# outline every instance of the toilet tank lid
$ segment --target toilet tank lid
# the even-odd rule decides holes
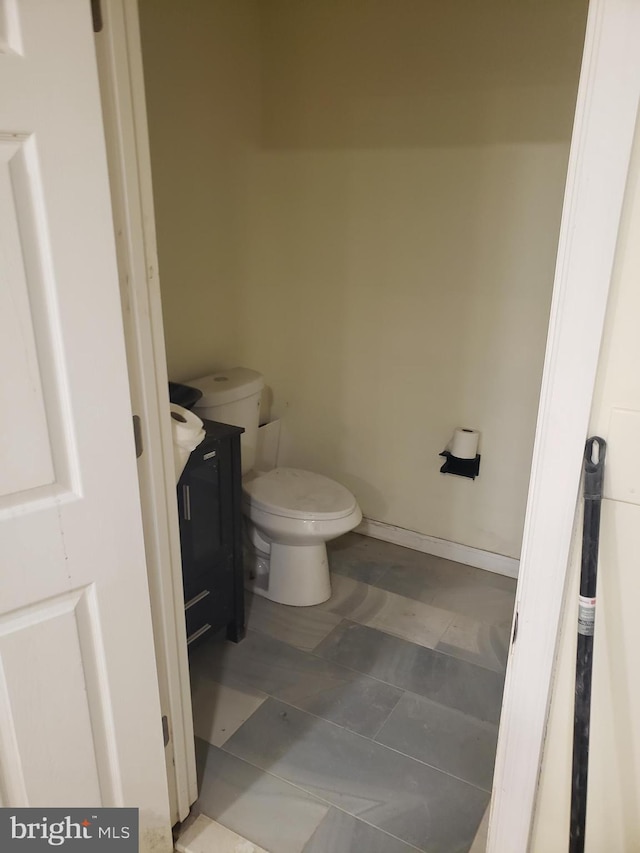
[[[196,405],[199,409],[208,406],[218,406],[237,401],[262,391],[264,384],[264,378],[259,372],[243,367],[235,367],[227,370],[223,370],[186,382],[189,386],[197,388],[202,392],[202,396]]]

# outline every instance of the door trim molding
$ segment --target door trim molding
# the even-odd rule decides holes
[[[532,827],[577,496],[611,276],[640,93],[640,4],[635,0],[592,0],[590,5],[566,185],[549,328],[516,599],[518,619],[517,641],[511,648],[507,670],[494,779],[487,853],[509,853],[528,850]]]
[[[158,678],[163,716],[168,716],[170,740],[165,752],[172,822],[184,820],[197,796],[197,783],[183,594],[172,438],[169,413],[168,383],[157,256],[148,131],[137,0],[111,0],[103,5],[104,28],[95,36],[108,157],[126,345],[133,411],[140,416],[145,452],[137,459]]]

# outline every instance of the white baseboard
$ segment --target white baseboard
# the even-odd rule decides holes
[[[487,551],[441,539],[364,517],[361,523],[354,532],[429,554],[517,579],[519,564],[519,560]]]

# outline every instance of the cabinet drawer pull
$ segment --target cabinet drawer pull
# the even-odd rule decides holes
[[[211,630],[211,625],[207,623],[187,638],[187,646],[203,635],[208,631]]]
[[[185,611],[205,598],[210,594],[210,590],[205,590],[200,593],[188,601],[185,605]]]
[[[190,486],[187,484],[183,484],[183,508],[184,518],[187,522],[191,520],[190,493]]]

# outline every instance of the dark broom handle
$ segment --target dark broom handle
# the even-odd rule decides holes
[[[595,619],[597,572],[600,520],[606,442],[597,436],[587,440],[584,457],[584,511],[576,667],[571,811],[569,853],[583,853],[585,844],[590,716],[593,654],[593,640]]]

